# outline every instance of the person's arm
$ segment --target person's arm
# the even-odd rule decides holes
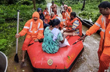
[[[88,35],[85,34],[84,36],[78,39],[78,40],[82,41],[80,40],[84,41],[86,36]]]
[[[89,30],[87,30],[85,35],[78,40],[83,40],[84,42],[85,37],[88,36],[92,35],[92,34],[97,32],[97,30],[99,30],[101,26],[101,15],[92,27],[91,26]]]
[[[76,29],[79,25],[79,21],[77,20],[73,22],[72,29],[70,30],[66,30],[63,32],[72,32],[76,30]]]
[[[90,26],[90,29],[86,31],[86,35],[90,35],[89,36],[93,34],[94,33],[95,33],[101,28],[102,20],[102,14],[91,28]]]
[[[65,36],[64,38],[61,32],[58,34],[58,39],[62,44],[64,42],[65,38]]]
[[[70,30],[65,30],[62,32],[72,32],[76,31],[72,29]]]
[[[61,35],[63,36],[63,40],[59,42],[64,43],[66,36]]]
[[[20,32],[19,33],[20,36],[24,36],[29,30],[30,26],[30,21],[27,21],[24,26],[23,30]]]

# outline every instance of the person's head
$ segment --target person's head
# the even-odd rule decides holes
[[[68,7],[67,5],[64,5],[64,9],[65,11],[69,8]]]
[[[40,8],[38,8],[37,11],[40,15],[42,13],[42,9]]]
[[[51,12],[51,18],[53,18],[55,14],[53,13],[55,12]]]
[[[39,19],[39,13],[38,12],[34,12],[32,16],[32,18],[35,22],[36,21]]]
[[[71,7],[68,7],[68,11],[71,12],[72,12],[72,11]]]
[[[105,2],[101,2],[98,6],[99,10],[102,15],[107,16],[110,14],[110,3],[107,1],[103,1]]]
[[[47,6],[45,9],[46,10],[48,10]]]
[[[70,17],[72,19],[74,19],[76,17],[76,13],[75,12],[71,12]]]
[[[54,5],[54,1],[52,1],[52,5]]]
[[[62,2],[62,5],[64,5],[64,2]]]
[[[49,24],[51,26],[55,28],[59,28],[60,26],[60,20],[58,19],[54,19],[50,21]]]

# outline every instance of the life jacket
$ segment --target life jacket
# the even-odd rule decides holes
[[[48,14],[50,13],[46,10],[43,11],[44,17],[47,13]]]
[[[68,10],[69,17],[72,11],[72,9],[69,5],[68,9],[70,9],[70,13]]]
[[[63,12],[62,15],[63,19],[64,19],[68,20],[70,17],[68,13],[67,12]]]
[[[50,16],[51,15],[47,14],[46,13],[44,21],[47,25],[50,21]]]
[[[52,20],[56,18],[56,15],[55,15],[49,20]]]
[[[39,20],[39,16],[38,12],[34,12],[32,16],[33,17],[37,17],[38,18],[37,21],[33,21],[35,20],[33,18],[27,21],[23,29],[19,34],[21,35],[19,36],[25,36],[23,35],[27,34],[26,37],[26,38],[30,38],[37,39],[35,38],[39,39],[43,38],[43,22],[40,18]]]
[[[68,25],[67,24],[66,19],[62,19],[60,23],[60,27],[61,29],[65,27],[64,26]]]
[[[77,19],[79,22],[79,26],[77,26],[76,31],[78,28],[79,32],[79,35],[82,36],[82,23],[77,17],[75,18],[71,21],[69,20],[71,19],[67,20],[67,27],[66,28],[67,30],[71,30],[73,25],[73,21],[74,23]]]

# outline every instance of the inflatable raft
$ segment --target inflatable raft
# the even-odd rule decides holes
[[[58,52],[54,54],[49,54],[43,51],[42,48],[42,43],[36,42],[29,46],[28,50],[27,51],[27,52],[29,56],[29,58],[31,62],[34,72],[69,72],[73,66],[73,65],[80,54],[83,50],[84,48],[83,49],[83,45],[82,41],[80,41],[77,43],[73,45],[71,45],[81,37],[78,36],[72,36],[67,38],[70,44],[70,46],[68,46],[60,48]]]

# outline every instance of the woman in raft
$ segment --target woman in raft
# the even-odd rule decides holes
[[[48,28],[47,26],[44,32],[44,40],[42,46],[43,51],[49,53],[54,53],[58,52],[59,48],[61,47],[60,44],[65,42],[65,37],[63,37],[61,31],[59,29],[60,24],[60,20],[58,19],[53,19],[55,20],[51,20],[49,23],[50,26]],[[66,45],[65,44],[65,46],[66,46]]]

